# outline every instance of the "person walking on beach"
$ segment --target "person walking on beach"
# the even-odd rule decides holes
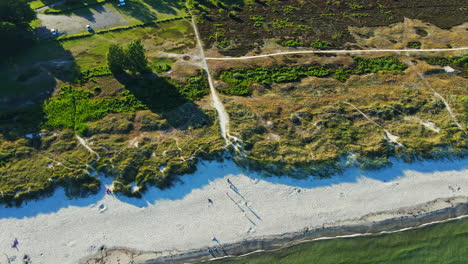
[[[214,204],[213,199],[212,201],[209,197],[208,199],[208,203],[211,205],[213,205]]]
[[[18,245],[19,243],[17,239],[15,238],[11,247],[17,249],[18,251]]]
[[[227,180],[228,184],[232,185],[232,183],[229,178]]]
[[[105,194],[111,195],[112,194],[112,190],[110,188],[106,188],[105,192],[107,193]]]

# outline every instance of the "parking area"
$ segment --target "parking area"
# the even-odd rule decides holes
[[[38,19],[42,21],[42,26],[48,29],[57,29],[61,33],[71,34],[86,31],[86,25],[90,25],[94,30],[129,24],[129,21],[111,4],[106,4],[101,6],[97,6],[93,8],[80,10],[79,12],[63,15],[57,15],[37,14]]]

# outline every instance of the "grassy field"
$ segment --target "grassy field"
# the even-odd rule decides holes
[[[466,263],[468,259],[468,220],[464,219],[403,232],[383,235],[329,240],[306,243],[266,253],[258,253],[243,257],[227,259],[209,262],[215,264],[309,264],[313,263],[328,264],[431,264],[449,263],[454,264]]]
[[[77,65],[83,70],[94,67],[101,66],[106,64],[105,56],[109,45],[113,43],[126,43],[134,39],[142,39],[143,43],[148,51],[147,56],[151,59],[155,57],[157,52],[161,51],[177,53],[188,48],[194,47],[195,43],[191,25],[186,21],[167,22],[163,25],[151,26],[116,32],[110,32],[102,34],[96,34],[83,39],[69,40],[62,42],[63,48],[69,51],[76,60]]]

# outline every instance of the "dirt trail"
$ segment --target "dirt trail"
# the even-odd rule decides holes
[[[399,138],[399,137],[390,133],[390,132],[380,125],[374,121],[362,111],[352,104],[348,102],[343,102],[349,105],[359,112],[362,115],[369,121],[383,130],[385,134],[386,140],[392,143],[394,143],[401,147],[403,147],[405,146],[396,140]]]
[[[434,92],[435,97],[440,99],[444,104],[451,118],[458,128],[466,134],[466,132],[460,124],[454,114],[451,108],[448,103],[432,86],[425,78],[423,74],[417,71],[414,64],[411,60],[404,62],[415,69],[415,71],[418,76],[430,90]],[[406,18],[404,22],[405,29],[404,36],[406,38],[408,26],[407,25],[408,21]],[[450,50],[463,50],[468,49],[468,47],[462,47],[460,48],[455,48]],[[406,56],[410,56],[410,52],[406,52]],[[438,132],[440,131],[435,131]]]
[[[100,158],[99,154],[92,149],[89,145],[86,140],[81,137],[77,135],[76,134],[76,138],[77,138],[79,143],[88,150],[88,151],[96,156],[96,160],[99,160]]]
[[[426,86],[434,92],[434,95],[435,97],[440,99],[444,104],[451,118],[458,128],[465,133],[466,133],[462,126],[461,125],[456,118],[450,106],[446,100],[437,92],[425,78],[422,73],[417,72],[417,74],[426,85]]]
[[[243,60],[261,58],[269,57],[274,56],[288,55],[297,54],[315,54],[313,53],[321,54],[338,53],[353,54],[366,53],[389,52],[398,52],[396,53],[404,52],[408,53],[429,52],[457,51],[468,50],[468,47],[459,47],[457,48],[452,48],[430,49],[382,49],[360,50],[313,50],[291,51],[280,51],[275,53],[260,55],[249,56],[235,57],[206,57],[205,60]]]
[[[201,67],[206,71],[210,88],[212,100],[213,100],[213,105],[218,113],[219,120],[222,137],[223,137],[228,145],[232,145],[237,151],[241,151],[240,144],[240,139],[236,137],[229,134],[229,116],[224,107],[220,99],[217,94],[214,84],[207,62],[199,32],[193,17],[192,18],[192,23],[197,41],[197,45],[199,49],[199,54],[201,61]]]

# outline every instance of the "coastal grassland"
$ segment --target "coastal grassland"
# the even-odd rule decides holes
[[[22,201],[48,195],[58,186],[63,186],[70,196],[84,195],[98,191],[100,187],[96,173],[102,173],[115,179],[115,191],[126,195],[139,196],[150,186],[166,188],[172,185],[179,175],[192,172],[196,169],[195,165],[200,158],[211,159],[219,157],[223,146],[214,110],[206,108],[201,100],[209,93],[206,75],[200,71],[197,75],[187,78],[185,82],[175,81],[162,77],[147,76],[143,77],[121,76],[121,83],[110,76],[97,76],[88,81],[63,87],[60,92],[43,103],[35,117],[39,120],[32,123],[25,123],[29,120],[8,119],[0,128],[2,132],[0,143],[0,190],[2,194],[1,202],[9,205],[20,204]],[[97,154],[91,153],[77,141],[76,134],[85,137],[89,145]],[[26,137],[20,131],[29,131],[35,127],[40,130]],[[27,114],[17,116],[26,119]]]
[[[234,56],[246,54],[248,52],[262,47],[267,39],[274,39],[278,45],[290,47],[309,47],[321,49],[346,47],[350,43],[355,43],[355,39],[348,29],[350,27],[385,27],[394,23],[403,22],[405,18],[418,19],[442,29],[447,29],[466,22],[465,14],[459,11],[467,6],[455,0],[445,1],[443,6],[436,1],[418,0],[391,1],[391,0],[324,1],[319,0],[305,1],[284,0],[286,1],[268,0],[257,1],[249,0],[245,1],[223,0],[219,1],[211,0],[189,0],[188,5],[195,16],[204,42],[208,48],[215,47],[221,54]]]
[[[184,53],[195,45],[190,25],[187,21],[179,20],[159,24],[104,33],[67,40],[43,40],[23,55],[2,65],[2,75],[10,86],[1,90],[3,102],[0,117],[0,204],[17,205],[24,201],[50,195],[57,187],[62,186],[69,196],[80,196],[97,192],[101,187],[98,174],[102,173],[115,179],[115,191],[126,195],[139,196],[150,186],[166,188],[172,185],[179,175],[193,172],[199,159],[210,159],[219,158],[224,147],[216,121],[217,116],[207,101],[209,90],[206,74],[184,60],[158,57],[158,51]],[[141,39],[147,50],[147,55],[152,72],[141,74],[125,74],[113,75],[105,64],[107,49],[110,43],[126,43],[136,38]],[[78,136],[84,137],[87,147],[80,143]]]
[[[256,253],[243,257],[223,259],[209,262],[216,264],[251,264],[276,263],[281,264],[292,263],[296,264],[317,263],[325,264],[380,263],[392,264],[403,263],[413,264],[463,263],[468,257],[468,251],[465,246],[468,242],[468,220],[464,219],[438,224],[412,230],[396,233],[353,238],[344,238],[304,243],[269,252]]]
[[[422,158],[440,158],[449,155],[467,155],[466,132],[458,128],[446,109],[442,100],[434,96],[434,89],[443,96],[453,110],[455,118],[466,128],[466,79],[456,74],[438,71],[432,74],[437,67],[412,58],[384,57],[344,57],[327,58],[328,64],[310,63],[306,65],[296,65],[290,58],[287,64],[257,68],[251,61],[250,67],[222,69],[215,67],[219,90],[229,95],[223,98],[231,119],[231,133],[242,138],[247,156],[238,162],[250,168],[276,174],[328,176],[341,171],[346,166],[356,166],[363,169],[375,169],[391,165],[389,157],[396,157],[409,162]],[[239,85],[250,93],[233,93]],[[336,78],[336,71],[347,73],[343,79]],[[415,61],[415,65],[408,67],[403,62],[410,59]],[[426,74],[423,81],[417,73]],[[327,74],[316,74],[318,70]]]

